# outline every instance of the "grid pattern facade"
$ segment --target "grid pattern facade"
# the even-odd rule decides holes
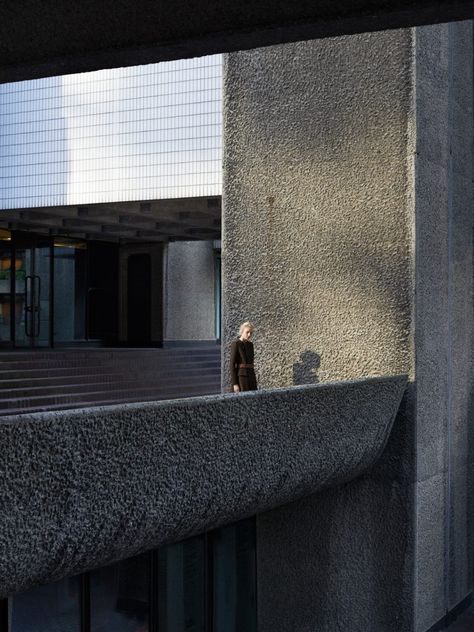
[[[222,55],[213,56],[20,82],[0,85],[0,208],[5,209],[220,195],[222,184]]]

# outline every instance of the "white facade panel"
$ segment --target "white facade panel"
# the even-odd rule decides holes
[[[0,85],[0,208],[5,209],[220,195],[222,186],[222,55],[200,58],[6,84]]]

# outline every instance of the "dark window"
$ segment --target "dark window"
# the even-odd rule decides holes
[[[159,550],[158,593],[158,631],[163,632],[205,632],[206,628],[206,571],[205,536],[200,536]]]
[[[11,612],[11,632],[80,632],[80,577],[76,576],[47,585],[38,587],[16,596],[12,599]]]
[[[213,632],[256,632],[256,586],[255,533],[254,520],[252,519],[218,529],[212,533],[213,581]]]
[[[91,632],[149,632],[149,554],[143,554],[94,571],[90,573],[90,602]]]
[[[86,574],[30,590],[11,599],[9,615],[6,600],[0,610],[0,620],[10,617],[10,632],[256,632],[255,519],[249,519],[205,534],[92,571]]]

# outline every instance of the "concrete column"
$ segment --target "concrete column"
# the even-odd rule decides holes
[[[258,517],[259,629],[297,632],[345,630],[371,632],[426,630],[471,591],[470,517],[467,482],[471,456],[466,449],[470,399],[470,360],[472,318],[472,30],[470,22],[287,45],[228,55],[226,63],[223,244],[224,368],[227,363],[227,346],[240,322],[250,318],[255,324],[256,359],[260,386],[276,386],[408,372],[411,382],[393,434],[377,468],[356,482]]]
[[[208,340],[215,340],[215,266],[213,246],[213,241],[193,241],[191,242],[171,242],[167,248],[167,263],[165,297],[166,311],[165,334],[165,342]]]

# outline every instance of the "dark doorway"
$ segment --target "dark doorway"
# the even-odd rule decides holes
[[[86,300],[87,307],[86,328],[86,337],[90,340],[100,340],[109,344],[115,343],[118,336],[118,268],[119,264],[118,253],[118,244],[95,241],[89,241],[88,246],[88,259],[87,263],[88,273],[88,284]]]
[[[133,254],[128,257],[127,270],[127,336],[129,344],[143,345],[147,345],[151,343],[151,258],[149,254],[143,253],[141,254]]]

